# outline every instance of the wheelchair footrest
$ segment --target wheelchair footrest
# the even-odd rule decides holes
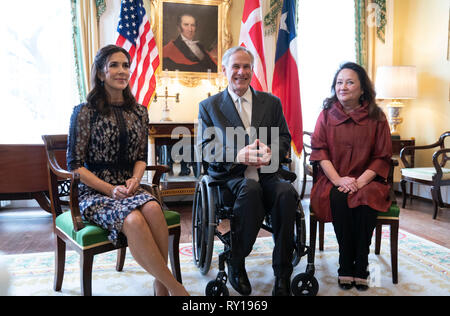
[[[233,217],[233,209],[232,207],[224,206],[222,207],[217,207],[217,214],[219,218],[226,219],[230,219],[230,221]]]
[[[231,233],[230,231],[224,234],[217,232],[216,236],[223,242],[225,247],[225,252],[227,249],[227,248],[231,247]]]
[[[225,251],[220,254],[219,255],[219,264],[218,262],[219,267],[219,271],[223,272],[224,270],[225,272],[225,263],[230,257],[231,251],[229,247],[225,247]]]

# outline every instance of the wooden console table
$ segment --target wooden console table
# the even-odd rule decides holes
[[[155,144],[155,150],[153,150],[153,162],[157,164],[156,150],[157,146],[168,145],[172,145],[179,141],[183,137],[191,137],[193,145],[195,141],[196,132],[194,123],[185,123],[163,122],[149,123],[149,134],[150,144]],[[193,195],[195,191],[195,186],[198,181],[167,181],[161,180],[161,194],[164,196],[187,195]],[[171,139],[174,128],[183,127],[187,129],[190,133],[181,133],[179,139]]]
[[[48,184],[47,159],[44,145],[36,144],[10,144],[12,145],[0,144],[0,200],[22,200],[35,199],[39,204],[42,209],[51,212],[50,203],[48,196]],[[58,159],[64,167],[66,163],[65,155],[61,155]]]
[[[393,155],[399,155],[402,148],[406,147],[407,146],[414,146],[415,144],[415,139],[392,139],[392,147]],[[414,165],[414,152],[412,152],[411,155],[411,161],[413,167]]]
[[[414,138],[410,139],[398,139],[392,138],[392,149],[393,155],[399,156],[401,149],[405,147],[406,146],[414,146],[415,144],[415,140]],[[398,159],[399,163],[399,166],[398,171],[394,172],[394,180],[395,182],[395,178],[400,178],[401,174],[400,169],[405,167],[404,166],[400,159]],[[415,159],[415,155],[414,151],[412,151],[410,160],[411,162],[411,166],[414,167]],[[413,186],[413,183],[410,183],[410,195],[412,199]]]

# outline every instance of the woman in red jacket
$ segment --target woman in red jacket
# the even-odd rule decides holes
[[[349,289],[355,286],[359,290],[368,290],[368,254],[372,236],[376,223],[377,211],[386,212],[390,206],[389,195],[389,185],[385,182],[389,172],[392,147],[389,127],[385,115],[375,102],[375,92],[366,72],[360,65],[350,62],[342,65],[335,75],[332,86],[332,96],[324,101],[323,110],[318,118],[311,142],[313,149],[309,160],[317,162],[320,166],[316,180],[311,192],[311,205],[318,219],[325,222],[332,221],[339,245],[339,254],[338,285],[344,289]]]

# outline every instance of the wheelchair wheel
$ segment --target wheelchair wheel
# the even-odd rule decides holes
[[[292,292],[294,296],[316,296],[318,292],[319,288],[319,285],[317,280],[313,275],[306,273],[301,273],[294,277],[294,278],[291,284],[291,286]]]
[[[197,267],[202,267],[204,261],[206,249],[204,239],[204,234],[206,222],[206,202],[202,193],[203,189],[202,188],[203,184],[201,182],[197,182],[195,190],[192,213],[192,253],[194,262]]]
[[[215,206],[211,189],[208,185],[208,176],[202,177],[201,181],[197,183],[194,199],[192,218],[193,248],[193,255],[195,264],[199,267],[200,271],[203,275],[207,274],[210,268],[213,250],[213,246],[215,227]]]
[[[207,274],[210,268],[213,252],[215,231],[217,223],[216,222],[216,205],[214,192],[213,188],[208,185],[211,180],[210,176],[203,176],[201,180],[203,190],[201,195],[203,196],[207,206],[207,210],[205,213],[204,238],[205,246],[205,255],[203,265],[200,270],[203,275]]]
[[[306,227],[304,215],[303,210],[301,204],[299,204],[299,209],[297,209],[295,222],[294,235],[294,250],[292,262],[293,267],[297,266],[300,260],[306,253]]]
[[[213,280],[208,283],[206,288],[205,291],[205,295],[208,296],[229,296],[229,292],[227,287],[225,283],[222,282],[217,280]]]

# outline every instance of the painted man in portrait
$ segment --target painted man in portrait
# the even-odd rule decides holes
[[[210,69],[212,73],[217,72],[217,63],[210,54],[198,40],[194,40],[197,28],[197,21],[195,17],[188,13],[185,13],[177,17],[177,27],[180,35],[174,40],[171,41],[163,47],[163,68],[172,71],[176,70],[190,72],[206,72]]]

